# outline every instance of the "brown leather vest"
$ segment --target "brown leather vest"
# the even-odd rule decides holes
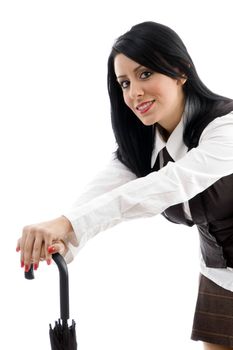
[[[200,237],[200,242],[202,255],[207,267],[220,268],[233,267],[233,173],[220,179],[211,186],[191,199],[189,202],[190,212],[191,210],[192,221],[186,219],[185,217],[182,203],[168,208],[162,213],[167,220],[178,224],[184,224],[189,226],[196,225],[198,229]],[[166,154],[165,158],[167,158],[165,164],[168,160],[173,161],[173,160],[165,150]],[[157,165],[155,163],[153,170],[159,170]]]

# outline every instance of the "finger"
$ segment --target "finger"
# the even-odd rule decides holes
[[[43,243],[40,235],[38,238],[37,236],[34,242],[32,256],[32,261],[34,265],[34,270],[38,270],[37,269],[39,266],[39,262],[40,260],[42,247]]]
[[[35,238],[33,234],[31,234],[27,236],[24,247],[24,260],[25,270],[26,272],[30,269],[31,261],[33,257],[33,248],[35,240]]]
[[[65,253],[66,247],[66,246],[63,241],[59,241],[54,243],[48,247],[48,251],[50,254],[59,253],[62,255]]]
[[[45,261],[46,259],[45,249],[45,245],[44,242],[43,242],[41,250],[40,259],[40,261]],[[52,259],[48,260],[47,259],[47,264],[50,265],[52,261]]]
[[[17,240],[16,251],[17,252],[19,252],[21,249],[21,238]],[[24,266],[24,262],[22,257],[22,253],[21,251],[20,258],[20,264],[23,269]]]
[[[23,229],[22,236],[19,243],[20,243],[20,253],[21,267],[24,267],[24,250],[26,238],[29,231],[29,229],[30,228],[26,227]]]
[[[50,265],[52,261],[52,257],[50,252],[49,254],[48,247],[52,245],[53,240],[52,235],[48,232],[46,232],[45,235],[44,250],[45,254],[45,258],[47,262],[48,265]]]
[[[19,252],[20,250],[20,239],[18,239],[17,242],[16,248],[16,252]]]
[[[45,246],[43,241],[42,243],[40,257],[40,261],[44,261],[45,259]]]

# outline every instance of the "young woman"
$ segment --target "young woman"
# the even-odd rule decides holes
[[[203,341],[205,350],[233,349],[233,195],[233,100],[213,93],[200,80],[192,60],[179,36],[170,28],[154,22],[145,22],[134,26],[114,43],[108,62],[108,89],[110,98],[112,125],[118,148],[110,165],[90,184],[88,189],[81,195],[71,210],[60,217],[50,221],[25,227],[22,235],[17,244],[17,251],[21,250],[21,266],[28,270],[32,262],[37,270],[40,260],[46,259],[50,264],[52,252],[60,251],[69,262],[87,240],[99,232],[125,220],[155,215],[162,213],[168,220],[189,226],[196,225],[200,236],[201,254],[201,271],[199,291],[191,339]]]

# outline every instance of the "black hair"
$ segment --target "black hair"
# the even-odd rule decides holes
[[[113,45],[108,61],[108,91],[110,99],[111,109],[111,120],[113,130],[118,147],[116,153],[117,158],[139,177],[144,176],[151,172],[151,156],[154,144],[155,130],[155,126],[146,126],[139,120],[125,103],[123,97],[122,89],[116,79],[114,68],[114,60],[117,54],[121,53],[138,63],[152,70],[176,79],[180,78],[184,75],[187,79],[183,87],[186,100],[189,100],[192,107],[188,113],[187,121],[185,127],[183,137],[184,142],[190,149],[197,146],[200,135],[203,130],[213,119],[227,114],[233,110],[233,100],[216,94],[209,90],[202,82],[197,73],[192,60],[181,38],[170,28],[164,25],[153,22],[144,22],[134,26],[127,32],[118,38]]]

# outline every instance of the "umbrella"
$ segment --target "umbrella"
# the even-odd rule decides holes
[[[59,270],[60,280],[60,319],[55,322],[55,326],[53,328],[50,323],[49,331],[51,346],[51,350],[77,350],[76,332],[75,327],[76,325],[74,319],[69,327],[68,323],[69,315],[69,291],[68,274],[68,270],[67,265],[64,259],[59,253],[56,253],[51,256],[57,265]],[[25,272],[25,278],[30,279],[34,279],[34,274],[33,267],[32,265],[28,272]]]

